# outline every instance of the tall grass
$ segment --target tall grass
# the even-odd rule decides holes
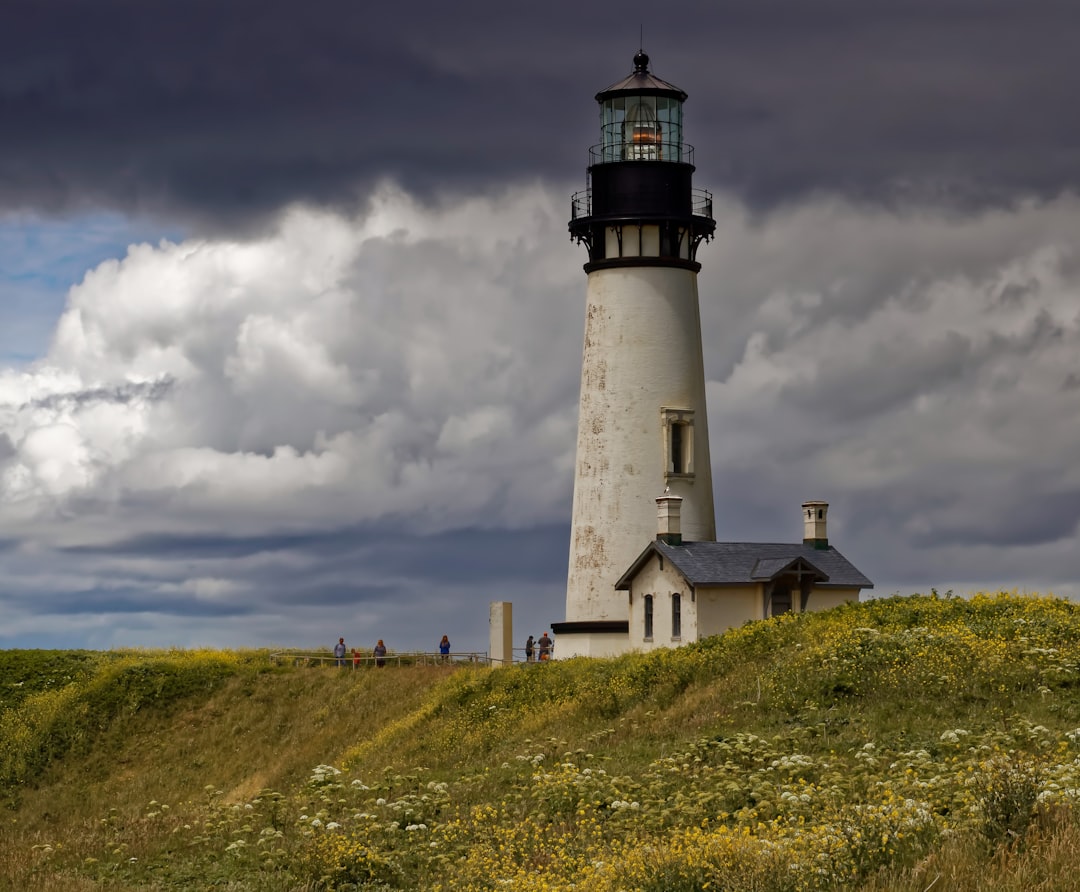
[[[14,888],[199,889],[445,889],[616,890],[1075,889],[1068,864],[1080,854],[1080,611],[1062,599],[998,596],[896,598],[752,624],[693,646],[607,660],[578,660],[496,669],[425,667],[360,671],[269,666],[261,654],[197,653],[100,655],[70,682],[29,693],[0,713],[2,783],[14,806],[0,833],[0,884]]]

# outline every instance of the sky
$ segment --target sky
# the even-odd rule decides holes
[[[8,0],[0,36],[0,647],[314,647],[335,643],[429,651],[447,633],[456,651],[487,650],[489,602],[512,601],[516,640],[563,619],[584,305],[584,251],[569,241],[570,194],[584,187],[589,145],[600,141],[596,92],[628,75],[642,43],[654,73],[686,90],[685,137],[695,148],[695,186],[713,191],[716,238],[698,254],[718,539],[798,542],[803,500],[829,501],[829,540],[875,583],[874,595],[1011,590],[1080,596],[1080,124],[1074,101],[1080,10],[1072,0],[855,0],[517,5],[475,1],[378,5],[339,1]]]

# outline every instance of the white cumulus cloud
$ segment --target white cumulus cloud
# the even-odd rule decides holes
[[[527,597],[544,608],[531,632],[561,616],[560,558],[569,512],[585,282],[582,253],[565,236],[566,196],[536,185],[455,204],[428,206],[386,186],[361,219],[298,207],[283,212],[274,231],[246,241],[196,239],[133,245],[122,259],[102,262],[73,287],[46,356],[0,373],[0,559],[9,586],[0,613],[11,635],[58,627],[95,643],[185,643],[233,634],[232,643],[258,643],[316,630],[331,616],[409,627],[418,610],[482,647],[487,601]],[[798,504],[807,497],[832,501],[830,538],[888,594],[888,590],[987,584],[1068,588],[1080,517],[1080,234],[1080,201],[1066,197],[966,217],[915,209],[887,211],[820,198],[754,218],[736,204],[717,201],[717,238],[698,255],[720,537],[780,541],[799,538]]]

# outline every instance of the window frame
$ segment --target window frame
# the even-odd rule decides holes
[[[695,478],[694,449],[695,434],[694,429],[694,410],[685,408],[663,407],[661,411],[661,425],[664,442],[664,479],[691,479]],[[676,470],[675,458],[679,459],[680,470]],[[678,436],[678,449],[675,441]]]

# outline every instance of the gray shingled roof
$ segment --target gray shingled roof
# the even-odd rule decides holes
[[[757,543],[685,542],[678,547],[654,540],[642,553],[616,585],[616,589],[626,589],[631,578],[654,551],[667,558],[692,585],[714,585],[747,583],[770,578],[778,571],[800,558],[826,575],[829,581],[817,583],[822,587],[849,587],[872,588],[874,584],[832,546],[821,550],[802,543]]]

